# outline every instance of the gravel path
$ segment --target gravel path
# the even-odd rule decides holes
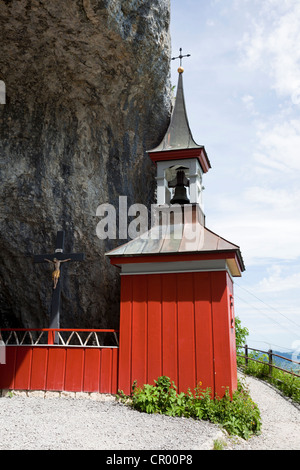
[[[258,406],[260,410],[262,421],[261,435],[252,437],[248,442],[250,449],[255,450],[300,450],[300,407],[295,405],[288,399],[282,396],[276,389],[265,383],[252,377],[246,376],[245,381],[249,388],[251,397]]]
[[[285,449],[300,450],[300,410],[269,386],[253,378],[247,377],[245,382],[249,385],[252,398],[259,406],[262,417],[262,434],[247,441],[226,437],[219,427],[208,422],[182,418],[175,418],[159,415],[149,415],[135,411],[117,402],[110,396],[98,396],[101,400],[86,398],[45,398],[33,396],[0,397],[0,450],[147,450],[185,450],[212,449],[214,440],[223,440],[226,449],[241,449],[266,450]]]
[[[0,398],[0,449],[43,450],[108,450],[112,449],[129,450],[197,449],[214,437],[219,428],[210,423],[197,421],[184,418],[176,418],[160,415],[148,415],[134,410],[113,400],[107,401],[97,401],[90,399],[51,398],[26,397],[16,396],[12,398]]]

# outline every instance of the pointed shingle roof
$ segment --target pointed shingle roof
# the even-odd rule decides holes
[[[196,143],[194,139],[189,125],[185,102],[183,86],[183,69],[180,67],[179,71],[177,91],[175,103],[172,113],[168,129],[160,144],[156,147],[147,151],[150,157],[153,161],[165,159],[169,160],[181,158],[199,158],[200,163],[204,172],[207,172],[211,166],[204,146]]]

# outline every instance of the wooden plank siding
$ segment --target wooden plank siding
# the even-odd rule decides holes
[[[18,345],[6,347],[6,364],[0,364],[0,389],[31,390],[71,391],[80,392],[117,393],[118,386],[117,382],[118,370],[118,347],[112,347],[98,348],[78,346],[43,346]]]
[[[203,272],[124,275],[121,279],[120,341],[119,362],[119,388],[129,395],[134,380],[139,387],[146,383],[153,384],[155,379],[162,375],[168,376],[176,385],[179,391],[193,390],[198,384],[201,388],[211,388],[213,394],[223,395],[227,385],[231,391],[236,388],[236,382],[233,377],[236,373],[234,329],[231,328],[230,315],[230,297],[233,283],[225,271],[219,272]]]

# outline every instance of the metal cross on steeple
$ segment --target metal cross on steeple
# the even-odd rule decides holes
[[[180,59],[180,68],[182,65],[182,58],[186,57],[190,57],[191,55],[192,54],[182,55],[182,48],[180,48],[179,51],[180,52],[179,56],[175,57],[171,57],[173,58],[170,60]]]

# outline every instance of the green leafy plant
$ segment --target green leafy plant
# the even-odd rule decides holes
[[[213,450],[224,450],[224,446],[227,444],[225,444],[221,441],[217,439],[213,443]]]
[[[251,375],[258,378],[263,379],[267,377],[269,373],[268,357],[267,354],[260,355],[256,352],[251,352],[249,355],[250,358],[255,360],[248,360],[248,364],[246,368],[245,367],[245,372],[249,375]],[[254,361],[257,360],[262,361],[262,363]]]
[[[154,385],[145,384],[142,388],[138,387],[133,387],[132,394],[132,405],[134,408],[147,413],[158,413],[173,416],[184,416],[184,409],[185,395],[182,393],[178,395],[176,391],[177,389],[173,381],[172,384],[170,380],[167,376],[161,376],[156,380]]]
[[[138,388],[134,382],[130,402],[125,395],[120,397],[124,402],[124,397],[130,405],[136,410],[150,414],[154,413],[165,414],[171,416],[184,417],[196,419],[207,420],[217,424],[221,424],[225,428],[229,434],[234,434],[247,439],[252,435],[259,432],[261,426],[259,409],[249,395],[249,391],[239,382],[238,388],[231,398],[227,389],[223,398],[212,398],[210,389],[201,389],[200,386],[195,389],[193,394],[190,389],[186,394],[182,392],[178,393],[174,382],[168,377],[162,376],[154,381],[154,385],[146,384]]]
[[[295,402],[300,403],[300,378],[294,375],[289,374],[279,370],[273,369],[273,378],[272,383],[276,383],[277,388],[281,390],[284,395],[294,400]]]
[[[235,320],[235,329],[236,345],[237,349],[238,349],[244,346],[246,342],[246,339],[249,334],[249,330],[245,327],[242,327],[241,320],[236,315]]]

